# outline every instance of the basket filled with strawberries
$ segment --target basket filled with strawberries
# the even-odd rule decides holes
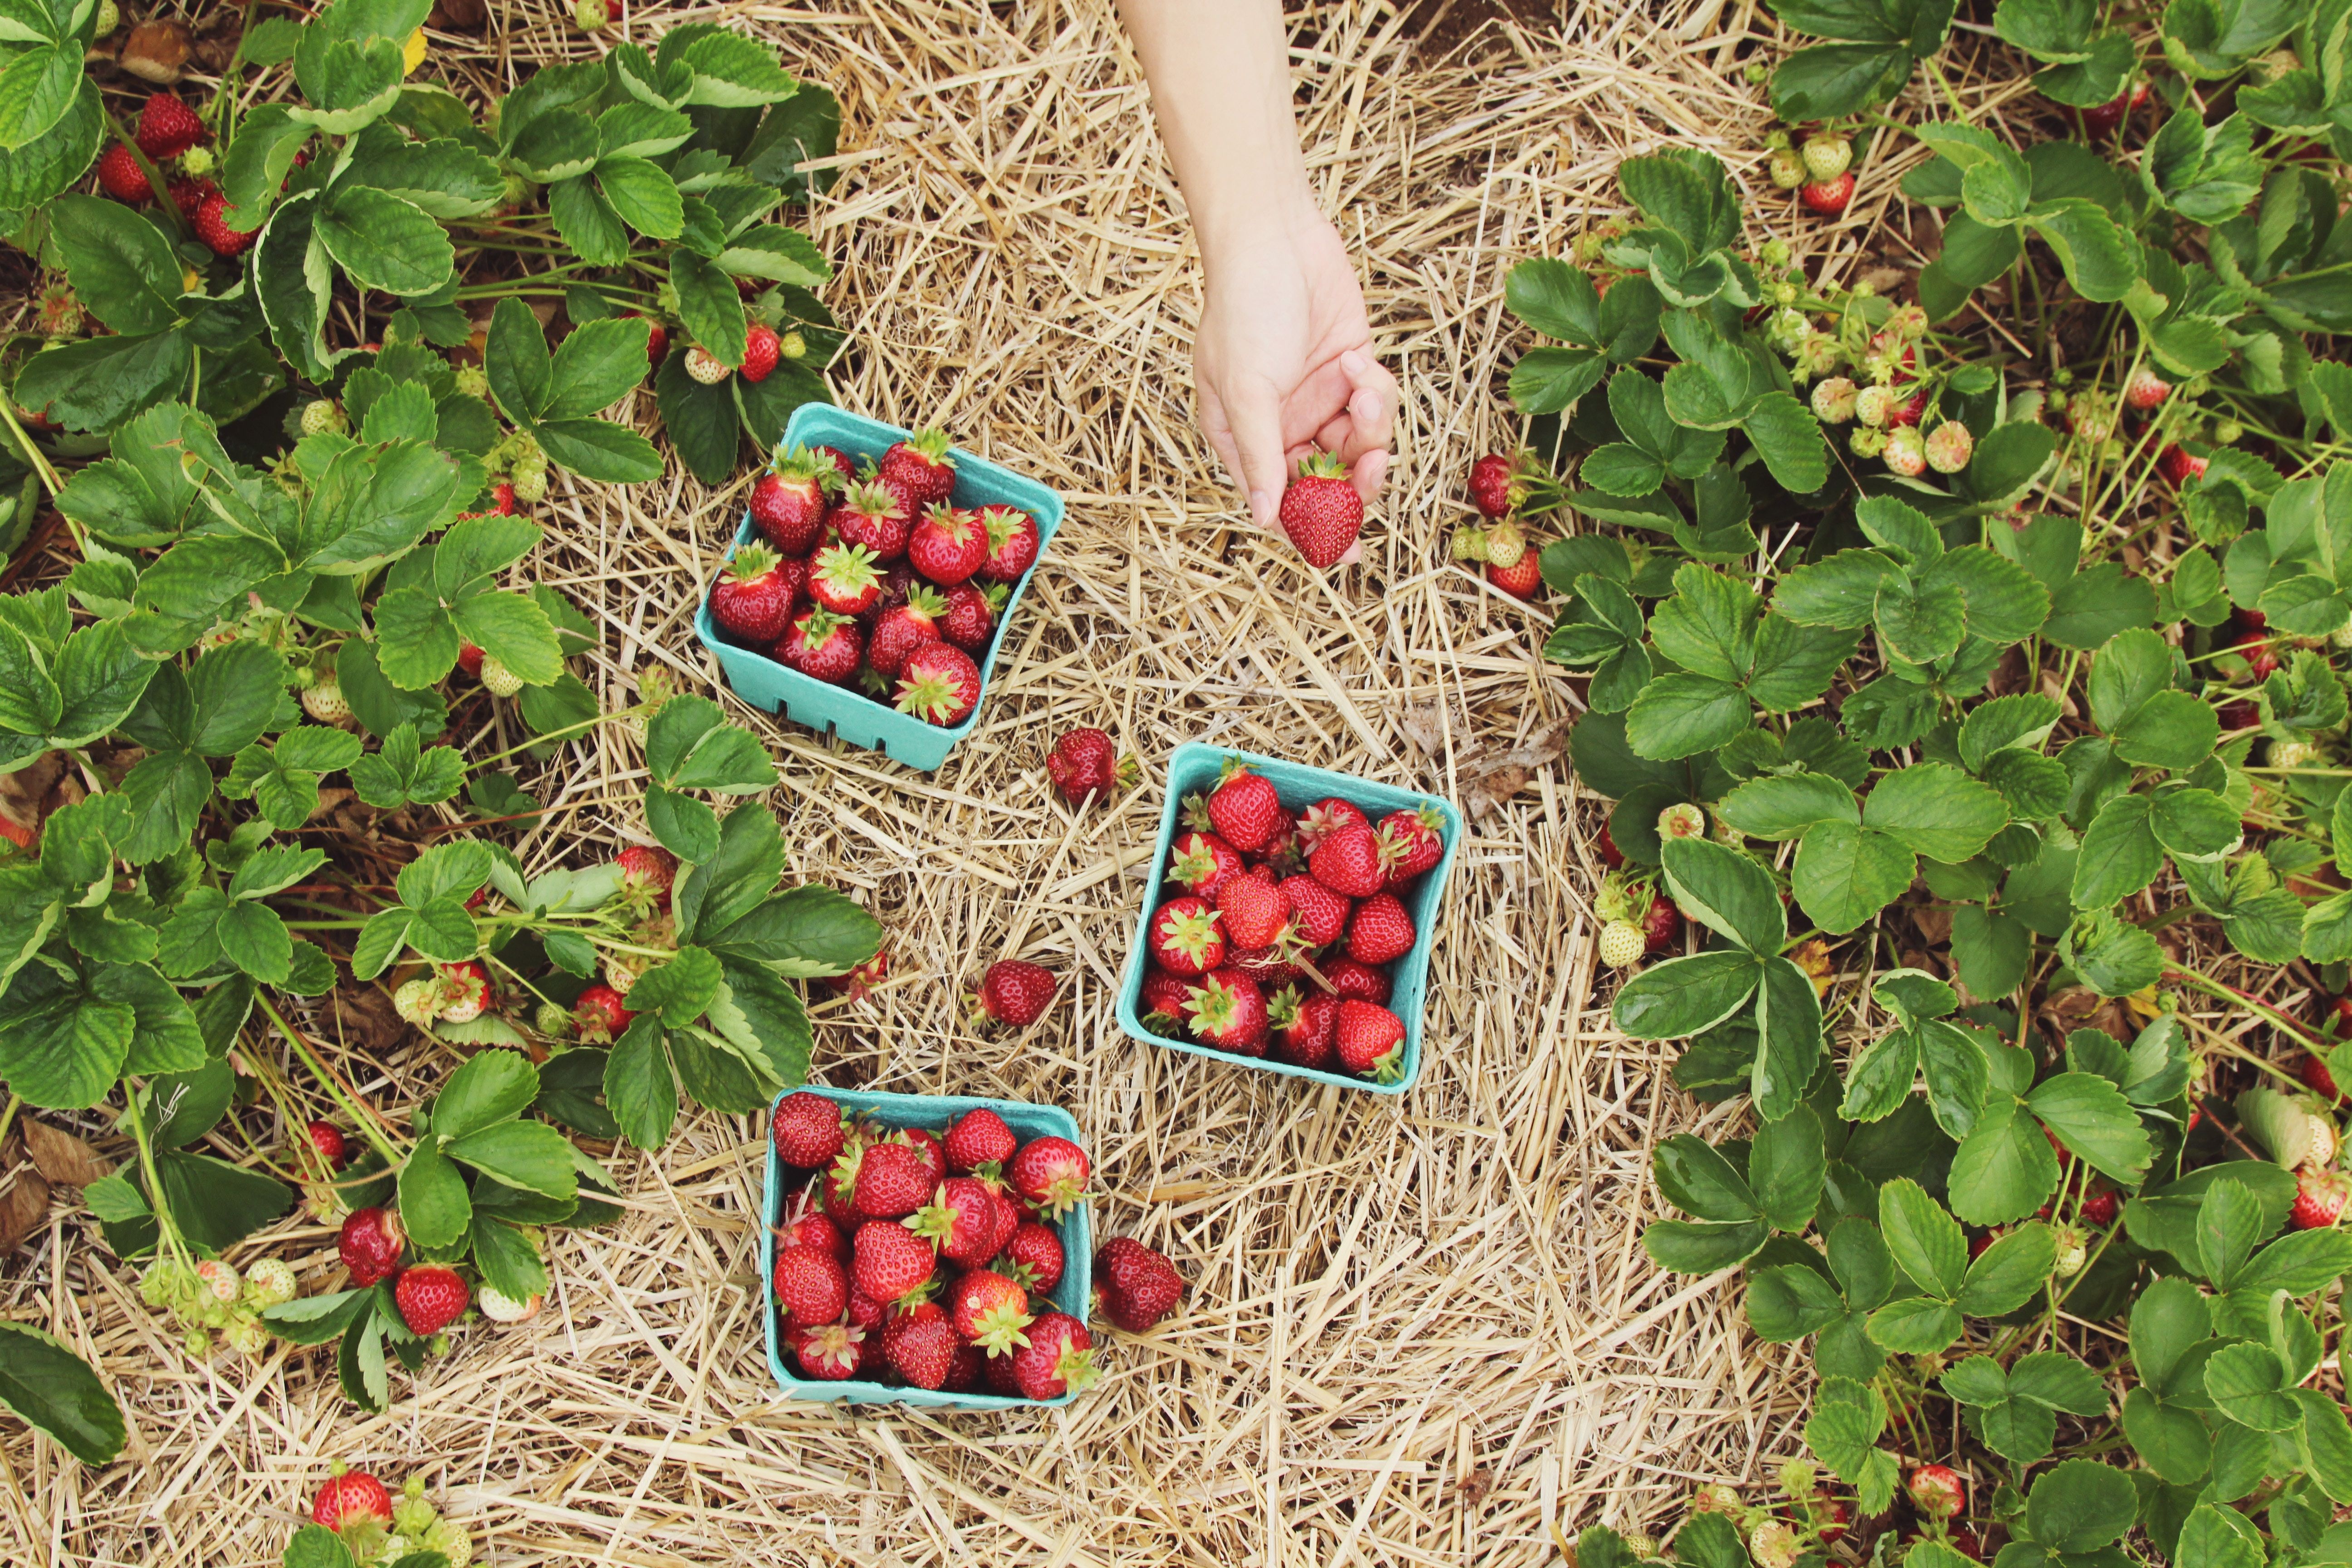
[[[1423,1005],[1433,931],[1463,826],[1452,803],[1345,774],[1194,742],[1173,752],[1153,866],[1156,877],[1139,920],[1118,1014],[1123,1030],[1137,1039],[1324,1083],[1401,1094],[1418,1079],[1422,1060]]]
[[[760,476],[730,559],[706,592],[695,627],[739,696],[752,704],[925,771],[937,769],[974,724],[1005,628],[1064,510],[1051,489],[949,446],[943,432],[906,430],[812,402],[795,411],[769,468]]]
[[[1086,1194],[1090,1165],[1073,1117],[1059,1108],[981,1099],[807,1089],[782,1096],[772,1110],[761,1252],[769,1363],[781,1388],[799,1399],[991,1409],[1067,1403],[1099,1375],[1087,1321],[1092,1303],[1092,1235]],[[1181,1288],[1150,1304],[1166,1311]]]

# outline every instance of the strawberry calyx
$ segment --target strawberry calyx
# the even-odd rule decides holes
[[[1344,479],[1348,477],[1348,470],[1336,453],[1317,449],[1299,462],[1297,472],[1299,479]]]
[[[729,573],[731,579],[740,584],[750,584],[772,574],[782,558],[773,551],[764,546],[754,544],[740,552],[729,564]]]
[[[827,456],[801,444],[774,459],[769,470],[779,479],[795,482],[814,482],[824,492],[830,494],[843,489],[845,482],[838,468]]]

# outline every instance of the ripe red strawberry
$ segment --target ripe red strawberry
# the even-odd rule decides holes
[[[1389,963],[1412,951],[1418,935],[1411,916],[1393,894],[1382,892],[1362,901],[1356,907],[1348,930],[1348,954],[1358,962],[1372,966]]]
[[[653,321],[649,322],[648,342],[648,374],[657,371],[666,359],[668,344],[668,331],[666,324],[658,321]]]
[[[633,845],[625,847],[615,857],[614,863],[621,872],[622,888],[640,899],[658,895],[666,900],[674,884],[678,864],[677,857],[659,846]]]
[[[976,515],[988,538],[989,553],[976,574],[987,581],[1006,584],[1017,583],[1035,561],[1041,548],[1041,534],[1035,521],[1028,513],[1012,506],[1000,504],[982,507]]]
[[[1279,886],[1291,905],[1293,929],[1299,942],[1308,948],[1322,948],[1340,939],[1346,929],[1350,910],[1349,900],[1328,889],[1310,876],[1302,874],[1285,878]]]
[[[2352,1184],[2341,1172],[2324,1168],[2304,1170],[2297,1174],[2297,1194],[2291,1210],[2292,1224],[2300,1230],[2334,1226],[2345,1209],[2347,1194],[2352,1194]]]
[[[2172,390],[2170,385],[2148,369],[2143,367],[2133,374],[2125,388],[2125,402],[2135,411],[2147,412],[2161,405]]]
[[[1605,868],[1615,869],[1623,867],[1623,858],[1611,837],[1607,825],[1604,823],[1599,827],[1595,846],[1598,856]]]
[[[1522,602],[1533,601],[1543,586],[1539,557],[1537,552],[1530,550],[1508,566],[1491,561],[1485,565],[1485,574],[1488,581],[1502,592]]]
[[[1083,1196],[1091,1168],[1083,1149],[1066,1140],[1046,1135],[1024,1143],[1006,1168],[1005,1178],[1012,1190],[1046,1217],[1060,1218]]]
[[[1318,568],[1331,568],[1358,542],[1364,518],[1363,502],[1335,454],[1318,451],[1300,462],[1297,475],[1286,489],[1277,515],[1289,538],[1308,563]]]
[[[1370,826],[1345,826],[1324,838],[1309,858],[1310,873],[1333,891],[1350,898],[1368,898],[1384,889],[1389,879],[1378,835]]]
[[[882,580],[873,551],[861,545],[845,542],[820,548],[812,558],[808,591],[815,604],[837,616],[853,616],[875,605],[882,596]]]
[[[1198,896],[1183,895],[1162,902],[1147,929],[1147,950],[1152,961],[1172,976],[1188,977],[1204,973],[1223,964],[1228,944],[1219,912]]]
[[[216,192],[204,199],[198,210],[193,226],[199,239],[218,256],[228,258],[239,256],[253,243],[259,231],[240,231],[231,226],[222,216],[228,204],[225,196]]]
[[[97,162],[97,173],[102,189],[116,199],[134,205],[144,205],[153,199],[153,191],[143,170],[128,144],[118,142],[109,146]]]
[[[1352,803],[1337,797],[1327,797],[1309,805],[1298,816],[1297,828],[1301,848],[1310,856],[1334,833],[1342,827],[1351,826],[1372,826],[1366,815]]]
[[[833,1100],[803,1089],[787,1096],[776,1105],[771,1119],[771,1134],[778,1159],[790,1165],[812,1171],[830,1164],[844,1152],[847,1130],[840,1108]]]
[[[1082,727],[1064,732],[1055,742],[1046,759],[1045,769],[1056,791],[1072,805],[1084,805],[1090,798],[1108,800],[1139,777],[1139,768],[1133,759],[1120,756],[1108,733],[1098,729]]]
[[[469,1303],[470,1294],[463,1279],[446,1266],[425,1264],[404,1269],[395,1280],[395,1302],[404,1322],[414,1334],[431,1337],[457,1320]]]
[[[1103,1310],[1116,1325],[1129,1332],[1144,1332],[1158,1323],[1180,1304],[1183,1289],[1182,1277],[1164,1255],[1127,1237],[1113,1237],[1097,1250],[1096,1283]]]
[[[748,328],[746,349],[738,371],[744,381],[755,384],[763,381],[775,368],[781,356],[781,341],[772,328],[755,323]]]
[[[394,1214],[380,1208],[368,1207],[356,1210],[343,1220],[338,1237],[338,1256],[358,1288],[371,1287],[394,1273],[405,1247],[404,1234]]]
[[[2158,457],[2157,466],[2163,478],[2177,488],[2184,485],[2189,480],[2202,476],[2208,468],[2208,458],[2191,453],[2177,443],[2165,447]]]
[[[1388,1083],[1401,1074],[1406,1031],[1402,1020],[1385,1007],[1370,1003],[1349,1000],[1340,1002],[1335,1035],[1335,1050],[1341,1067],[1347,1071]]]
[[[887,1321],[890,1314],[889,1306],[866,1295],[853,1282],[845,1316],[847,1321],[869,1331],[880,1329]]]
[[[1003,1267],[997,1269],[1030,1292],[1043,1295],[1053,1290],[1062,1277],[1066,1260],[1059,1237],[1052,1228],[1033,1220],[1020,1223],[1003,1247]]]
[[[1229,965],[1207,974],[1191,994],[1193,1035],[1203,1044],[1246,1057],[1263,1056],[1269,1026],[1265,996],[1255,980]]]
[[[346,1164],[348,1158],[347,1142],[341,1131],[332,1123],[322,1121],[311,1121],[305,1128],[306,1137],[310,1144],[331,1169],[341,1170]]]
[[[896,704],[900,711],[910,713],[940,727],[954,727],[971,715],[981,696],[981,674],[970,656],[961,649],[946,643],[923,644],[908,655],[902,667]]]
[[[709,605],[713,619],[724,632],[741,641],[758,645],[772,644],[782,636],[791,605],[791,589],[777,569],[780,558],[771,550],[753,545],[739,552],[710,590]]]
[[[573,1022],[583,1039],[591,1043],[608,1043],[625,1034],[635,1016],[621,994],[610,985],[600,982],[586,987],[576,1000],[572,1012]]]
[[[855,675],[863,655],[863,646],[855,622],[822,608],[813,608],[797,617],[778,646],[779,661],[812,678],[835,684],[845,684]]]
[[[1849,170],[1830,180],[1804,184],[1800,191],[1801,199],[1809,211],[1823,218],[1833,218],[1842,215],[1850,204],[1856,184],[1854,174]]]
[[[950,1125],[943,1144],[949,1169],[959,1173],[969,1173],[1009,1161],[1018,1147],[1018,1140],[999,1114],[982,1106],[967,1112]]]
[[[947,1317],[957,1336],[977,1345],[991,1356],[1009,1353],[1023,1338],[1023,1332],[1034,1320],[1027,1309],[1027,1294],[1018,1283],[991,1269],[975,1268],[956,1280],[947,1294]]]
[[[956,463],[949,455],[949,438],[944,431],[929,427],[918,430],[886,450],[877,466],[877,478],[896,488],[902,488],[917,509],[950,499],[955,483]]]
[[[2337,1086],[2326,1064],[2315,1055],[2307,1055],[2303,1058],[2298,1068],[2299,1076],[2306,1086],[2327,1100],[2334,1101],[2342,1098]]]
[[[949,589],[946,595],[947,609],[940,620],[944,639],[975,656],[986,652],[995,630],[997,604],[987,592],[968,582]]]
[[[1276,886],[1252,875],[1229,879],[1220,888],[1215,902],[1228,942],[1235,947],[1249,950],[1268,949],[1286,932],[1291,911],[1287,896]]]
[[[828,510],[828,495],[843,482],[829,458],[803,446],[780,458],[754,484],[749,508],[755,526],[780,552],[788,556],[805,555],[815,548],[823,534]]]
[[[1948,1520],[1965,1511],[1967,1498],[1965,1483],[1956,1472],[1942,1464],[1925,1464],[1915,1468],[1906,1481],[1906,1488],[1915,1505],[1920,1512],[1931,1518]]]
[[[907,1144],[884,1142],[864,1150],[856,1182],[854,1202],[858,1214],[871,1218],[897,1219],[910,1215],[923,1205],[933,1191],[934,1181],[924,1155]]]
[[[945,606],[937,595],[926,588],[917,587],[906,603],[881,610],[875,622],[866,650],[867,662],[877,674],[892,679],[901,674],[907,658],[919,647],[941,641],[939,616]]]
[[[1194,827],[1213,828],[1227,844],[1244,854],[1257,853],[1276,834],[1283,823],[1282,807],[1274,785],[1237,759],[1226,760],[1217,786],[1209,795],[1204,805],[1205,821],[1194,821]]]
[[[194,225],[205,202],[219,193],[217,184],[211,179],[174,179],[167,182],[167,193],[184,222]]]
[[[841,500],[833,508],[827,521],[845,543],[865,547],[878,563],[895,562],[906,553],[913,516],[890,491],[868,481],[849,484]]]
[[[798,1245],[778,1252],[772,1272],[773,1289],[779,1310],[797,1324],[811,1325],[838,1321],[846,1308],[848,1289],[847,1276],[838,1258],[830,1250]]]
[[[205,122],[180,99],[167,91],[152,94],[142,110],[135,138],[141,149],[150,160],[160,163],[175,158],[206,138]]]
[[[1059,1312],[1046,1312],[1027,1328],[1027,1343],[1013,1352],[1010,1359],[1013,1375],[1022,1395],[1035,1400],[1049,1400],[1085,1391],[1099,1376],[1092,1363],[1091,1339],[1086,1328],[1076,1320]]]
[[[2146,103],[2149,95],[2150,84],[2142,79],[2107,102],[2081,111],[2086,134],[2093,139],[2103,139],[2111,135],[2118,129],[2129,113]]]
[[[925,1128],[903,1128],[890,1134],[887,1141],[901,1143],[914,1150],[922,1159],[930,1179],[936,1184],[949,1174],[944,1145],[938,1135]]]
[[[867,1342],[866,1330],[841,1322],[804,1328],[794,1334],[792,1342],[803,1372],[811,1378],[826,1381],[842,1381],[856,1378],[864,1366]]]
[[[486,653],[478,645],[461,640],[457,663],[460,669],[470,678],[478,679]]]
[[[852,1279],[857,1289],[885,1306],[898,1301],[930,1279],[937,1260],[931,1243],[896,1222],[861,1224],[853,1236]]]
[[[794,1247],[810,1247],[828,1254],[845,1266],[850,1254],[848,1237],[835,1222],[820,1209],[804,1208],[798,1215],[777,1228],[776,1244],[780,1253]]]
[[[1384,972],[1348,957],[1331,956],[1318,961],[1317,967],[1333,988],[1333,994],[1343,1000],[1358,1000],[1384,1005],[1391,995],[1390,983]]]
[[[1484,517],[1496,521],[1512,513],[1524,498],[1525,488],[1517,477],[1517,465],[1511,456],[1489,452],[1475,460],[1470,470],[1468,487],[1473,503]]]
[[[1190,1029],[1192,982],[1155,963],[1148,969],[1139,987],[1138,1007],[1139,1019],[1156,1033],[1179,1037]]]
[[[362,1471],[341,1471],[340,1465],[313,1500],[312,1521],[330,1530],[341,1531],[352,1525],[367,1524],[388,1530],[392,1521],[392,1500],[387,1489],[372,1474]]]
[[[1678,909],[1664,894],[1654,894],[1642,922],[1646,954],[1655,954],[1668,948],[1679,934],[1683,918]]]
[[[987,1184],[971,1176],[952,1176],[940,1183],[929,1203],[916,1210],[906,1223],[918,1234],[934,1242],[942,1257],[963,1268],[979,1268],[995,1254],[997,1212]]]
[[[2253,701],[2239,700],[2222,704],[2219,710],[2219,720],[2221,730],[2226,732],[2232,732],[2255,727],[2259,722],[2259,709]]]
[[[1268,1002],[1269,1030],[1267,1054],[1275,1059],[1308,1068],[1328,1068],[1334,1058],[1339,998],[1318,992],[1304,995],[1296,984],[1282,987]]]
[[[881,1347],[884,1359],[910,1386],[936,1391],[945,1384],[955,1360],[959,1341],[947,1315],[939,1305],[929,1301],[919,1303],[890,1319],[882,1331]]]
[[[1435,867],[1444,856],[1444,816],[1434,806],[1425,805],[1421,808],[1393,812],[1381,819],[1376,829],[1391,889]]]
[[[1217,835],[1198,828],[1181,833],[1171,844],[1168,879],[1203,899],[1213,898],[1226,878],[1241,874],[1245,868],[1240,852]]]
[[[950,1364],[950,1369],[940,1387],[947,1392],[973,1392],[982,1388],[988,1357],[975,1346],[959,1342]]]
[[[2084,1199],[2079,1212],[2084,1222],[2095,1226],[2105,1227],[2116,1218],[2119,1209],[2118,1194],[2113,1191],[2103,1191],[2089,1194]]]
[[[909,534],[907,548],[908,561],[925,576],[944,586],[953,586],[969,579],[988,558],[988,534],[973,514],[958,510],[944,503],[935,503],[926,509]]]
[[[1036,964],[1009,959],[997,961],[986,971],[975,992],[965,996],[975,1029],[992,1023],[1014,1028],[1024,1028],[1037,1021],[1053,1001],[1059,983],[1051,972]]]

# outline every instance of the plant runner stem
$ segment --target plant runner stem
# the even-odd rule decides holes
[[[398,1137],[397,1130],[362,1100],[313,1052],[305,1037],[289,1023],[272,1004],[265,992],[256,989],[256,1002],[319,1078],[332,1098],[354,1119],[355,1123],[394,1172],[404,1162],[404,1156],[383,1134]]]

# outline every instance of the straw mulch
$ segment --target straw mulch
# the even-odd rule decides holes
[[[1090,1132],[1097,1234],[1132,1234],[1172,1254],[1192,1284],[1182,1313],[1147,1339],[1106,1333],[1106,1382],[1066,1412],[1004,1415],[847,1413],[779,1399],[761,1354],[756,1254],[761,1129],[696,1114],[658,1158],[615,1153],[628,1213],[608,1229],[555,1233],[551,1310],[517,1331],[477,1324],[375,1419],[343,1404],[323,1352],[190,1363],[63,1196],[0,1286],[0,1302],[100,1356],[133,1421],[124,1461],[92,1473],[0,1422],[0,1562],[232,1567],[274,1562],[331,1458],[426,1479],[494,1563],[1534,1563],[1556,1560],[1554,1529],[1662,1522],[1696,1479],[1755,1479],[1794,1444],[1789,1358],[1748,1338],[1722,1282],[1661,1276],[1641,1252],[1654,1139],[1713,1121],[1665,1080],[1671,1052],[1615,1037],[1594,984],[1591,801],[1557,752],[1577,701],[1538,652],[1548,617],[1495,594],[1448,560],[1469,458],[1515,438],[1499,376],[1524,343],[1500,306],[1505,270],[1615,214],[1614,164],[1666,141],[1713,147],[1750,168],[1762,112],[1731,61],[1754,7],[1703,4],[1687,18],[1579,4],[1560,32],[1482,18],[1493,5],[1329,5],[1293,17],[1314,178],[1360,256],[1384,353],[1404,387],[1392,487],[1368,529],[1365,566],[1322,580],[1240,517],[1189,416],[1189,331],[1199,305],[1198,263],[1129,50],[1108,4],[889,4],[665,12],[746,23],[845,101],[843,177],[814,218],[856,343],[834,378],[843,405],[896,422],[942,422],[972,447],[1059,487],[1072,509],[1000,660],[982,728],[933,776],[741,710],[773,744],[796,875],[851,889],[886,921],[894,973],[868,1001],[825,1003],[817,1070],[825,1082],[1061,1102]],[[1200,737],[1446,794],[1475,811],[1437,943],[1424,1079],[1403,1100],[1313,1089],[1134,1044],[1112,1016],[1170,751]],[[677,477],[631,490],[558,483],[541,571],[604,625],[593,679],[617,706],[656,665],[712,686],[689,617],[744,496]],[[539,864],[631,836],[638,753],[614,730],[538,781],[563,808],[521,847]],[[1077,816],[1047,798],[1043,743],[1075,724],[1100,724],[1144,761],[1146,784],[1113,808]],[[1056,1010],[1028,1034],[981,1042],[961,1025],[958,995],[986,962],[1013,953],[1066,977]],[[482,84],[586,47],[552,8],[529,7],[488,37],[437,39],[436,68]],[[400,1109],[447,1070],[415,1038],[349,1065]],[[337,1280],[329,1230],[295,1219],[263,1238],[322,1290]]]

